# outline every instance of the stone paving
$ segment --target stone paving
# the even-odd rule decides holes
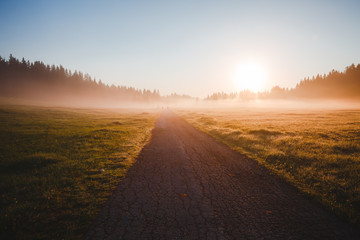
[[[219,143],[207,135],[197,130],[173,113],[166,111],[158,119],[150,141],[141,152],[137,161],[117,188],[93,224],[84,235],[84,239],[360,239],[359,231],[345,223],[305,197],[294,188],[280,179],[271,175],[268,171],[255,162]]]

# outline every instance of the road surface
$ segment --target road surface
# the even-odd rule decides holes
[[[84,236],[84,239],[360,239],[359,232],[305,197],[294,188],[282,180],[273,176],[264,168],[255,162],[219,143],[209,136],[197,130],[172,112],[164,111],[157,121],[150,141],[143,149],[134,165],[129,171],[125,179],[120,183],[92,226]]]

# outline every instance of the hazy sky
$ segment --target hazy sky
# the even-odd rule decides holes
[[[298,1],[209,1],[78,1],[30,1],[0,1],[0,55],[7,59],[10,53],[19,58],[23,57],[31,61],[40,60],[48,64],[60,64],[72,70],[76,69],[100,79],[105,83],[132,86],[138,88],[159,89],[161,94],[177,93],[203,97],[211,93],[220,91],[231,92],[237,90],[233,81],[234,72],[238,66],[249,61],[258,63],[265,68],[269,79],[265,87],[269,89],[276,84],[282,87],[294,87],[298,81],[305,77],[325,73],[335,69],[343,71],[347,65],[360,63],[360,1],[308,1],[304,0]]]

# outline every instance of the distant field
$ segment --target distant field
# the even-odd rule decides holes
[[[0,191],[1,195],[0,208],[0,239],[67,239],[79,238],[94,218],[119,181],[123,178],[126,172],[149,137],[155,121],[157,113],[137,111],[120,111],[33,107],[0,105]]]
[[[289,181],[303,191],[309,194],[341,216],[360,226],[360,110],[309,111],[292,110],[238,110],[223,110],[177,111],[177,113],[194,126],[207,133],[229,146],[235,150],[246,154]]]

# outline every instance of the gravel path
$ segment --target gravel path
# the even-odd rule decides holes
[[[253,161],[217,142],[212,138],[194,128],[171,112],[164,112],[157,121],[151,140],[143,149],[137,161],[120,183],[92,226],[85,235],[83,239],[360,239],[359,232],[310,201],[287,183],[269,174],[267,170]]]

